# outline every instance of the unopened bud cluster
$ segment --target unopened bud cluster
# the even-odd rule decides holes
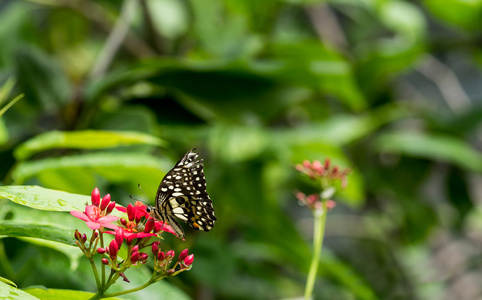
[[[174,265],[172,265],[173,260],[175,256],[175,252],[172,250],[167,251],[166,253],[162,252],[158,242],[154,242],[151,249],[154,256],[154,269],[161,277],[177,275],[179,273],[183,271],[190,270],[194,259],[194,255],[188,253],[188,249],[184,249],[179,255]]]
[[[301,164],[296,164],[296,170],[303,174],[307,175],[312,180],[320,183],[321,192],[316,194],[306,195],[301,192],[296,192],[295,194],[301,205],[305,205],[313,211],[320,211],[322,208],[322,200],[325,200],[325,206],[327,210],[331,209],[336,206],[335,202],[329,199],[334,195],[336,189],[335,187],[338,180],[341,184],[341,188],[345,188],[347,185],[347,176],[350,172],[349,168],[341,170],[338,166],[332,166],[331,161],[327,158],[323,164],[317,160],[313,162],[306,160]]]

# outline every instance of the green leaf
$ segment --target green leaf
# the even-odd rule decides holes
[[[37,288],[31,287],[33,288],[28,288],[24,289],[24,291],[40,299],[45,300],[83,300],[88,299],[95,295],[94,293],[86,292],[82,291],[68,290],[57,289]],[[110,298],[101,298],[108,300],[122,300],[119,298],[108,297]]]
[[[49,187],[58,188],[58,183],[54,181],[50,180],[48,176],[40,176],[46,172],[60,171],[70,175],[71,180],[70,185],[78,185],[83,177],[75,178],[76,174],[80,169],[82,173],[97,174],[113,182],[125,185],[127,189],[136,190],[138,182],[145,186],[156,188],[162,178],[172,166],[172,162],[155,157],[147,154],[139,153],[115,153],[103,152],[101,153],[93,153],[82,155],[69,156],[24,162],[20,163],[13,172],[12,176],[16,183],[24,183],[27,179],[37,176],[43,179],[42,183]],[[92,186],[82,192],[86,193],[91,193]]]
[[[75,245],[74,230],[69,228],[61,227],[63,226],[45,225],[32,223],[32,224],[10,221],[0,221],[0,235],[4,235],[12,237],[29,237],[43,239],[57,242],[69,245]]]
[[[19,299],[24,300],[30,300],[41,299],[36,297],[35,297],[28,293],[27,293],[8,284],[6,284],[1,281],[0,282],[0,299],[9,300]]]
[[[48,110],[52,110],[64,105],[70,100],[72,93],[71,86],[59,64],[44,52],[38,48],[33,46],[29,47],[18,47],[16,52],[15,59],[17,71],[18,84],[25,93],[27,99],[41,105]]]
[[[311,88],[323,93],[336,96],[339,100],[352,110],[358,111],[366,107],[367,103],[356,82],[353,70],[349,62],[341,55],[325,46],[318,41],[307,40],[307,41],[294,41],[273,44],[268,50],[273,60],[262,63],[250,64],[251,68],[259,74],[263,74],[269,78],[278,80],[290,84],[295,84]]]
[[[280,144],[301,145],[313,143],[320,143],[329,145],[342,146],[348,144],[364,137],[375,131],[379,127],[403,117],[407,114],[403,108],[391,105],[386,105],[367,113],[359,115],[338,114],[322,122],[312,122],[308,124],[279,131],[274,133],[275,140]]]
[[[436,17],[450,24],[452,24],[462,28],[476,30],[479,28],[480,22],[479,16],[482,11],[482,1],[478,0],[473,0],[469,1],[463,0],[444,0],[443,5],[440,5],[440,1],[434,0],[424,0],[423,2],[430,12]]]
[[[61,191],[53,190],[37,186],[2,186],[0,189],[0,198],[6,198],[18,204],[41,210],[58,211],[69,211],[76,210],[83,211],[85,204],[90,201],[90,197],[82,195],[74,194]]]
[[[435,134],[428,134],[412,132],[394,132],[379,136],[375,142],[375,146],[380,151],[394,152],[416,157],[421,157],[431,159],[436,159],[452,163],[462,168],[478,172],[482,172],[482,155],[467,143],[459,139],[447,135]]]
[[[53,249],[64,254],[69,258],[70,264],[70,271],[74,271],[78,268],[79,264],[80,258],[84,256],[81,250],[76,246],[72,246],[68,244],[58,242],[45,239],[44,238],[20,237],[20,239],[29,243],[36,245]]]
[[[71,132],[53,131],[39,135],[27,141],[16,148],[13,155],[19,160],[23,160],[31,156],[36,153],[49,149],[57,148],[80,149],[98,149],[140,144],[146,144],[159,146],[165,144],[162,140],[154,136],[138,132],[124,131],[107,131],[86,130],[82,131],[75,131]]]
[[[12,286],[17,287],[17,285],[12,281],[6,278],[0,276],[0,281],[8,284]]]

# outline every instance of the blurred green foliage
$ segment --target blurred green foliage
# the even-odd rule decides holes
[[[144,200],[136,185],[140,182],[151,201],[163,176],[187,150],[197,147],[204,159],[207,184],[219,221],[210,233],[187,231],[186,242],[169,238],[163,242],[178,251],[188,247],[195,256],[193,270],[132,295],[128,299],[191,297],[195,299],[269,299],[292,298],[301,296],[310,256],[311,217],[308,209],[298,206],[292,192],[314,188],[297,176],[293,166],[301,161],[330,158],[335,164],[352,169],[347,190],[337,192],[337,207],[330,212],[319,277],[315,287],[316,299],[475,299],[482,296],[479,248],[482,243],[480,197],[482,162],[481,148],[480,29],[482,1],[329,0],[127,0],[121,1],[9,0],[0,2],[0,179],[0,196],[13,199],[9,185],[35,185],[88,196],[95,186],[125,205],[131,201],[129,194]],[[36,210],[0,199],[0,275],[40,298],[45,291],[27,287],[44,284],[54,295],[72,290],[94,291],[93,278],[83,259],[71,254],[63,233],[50,229],[60,223],[73,230],[64,213]],[[7,284],[0,282],[0,291],[10,291]]]

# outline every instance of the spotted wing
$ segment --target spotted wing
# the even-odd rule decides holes
[[[171,225],[176,233],[183,238],[184,234],[183,230],[174,217],[184,221],[191,227],[197,230],[209,231],[214,225],[214,223],[217,219],[214,214],[214,209],[210,198],[206,190],[206,183],[203,168],[203,161],[198,159],[198,155],[193,149],[184,155],[184,156],[166,175],[161,182],[156,195],[156,209],[155,214],[158,219]]]

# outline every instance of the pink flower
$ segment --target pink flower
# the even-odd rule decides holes
[[[99,229],[105,227],[112,229],[116,229],[119,227],[111,223],[114,222],[120,218],[112,215],[104,216],[101,215],[101,211],[98,206],[92,205],[87,205],[84,212],[76,211],[70,211],[71,215],[84,221],[85,221],[87,226],[91,229]]]

